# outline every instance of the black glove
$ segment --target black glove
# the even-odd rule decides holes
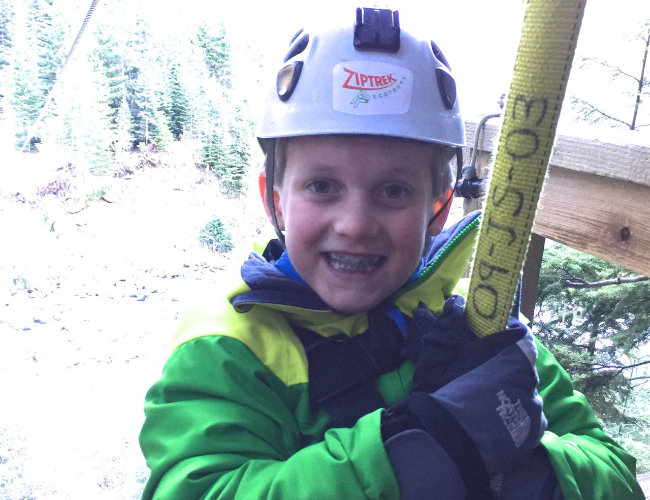
[[[413,392],[405,399],[384,412],[382,420],[382,436],[405,498],[418,498],[406,496],[403,492],[413,487],[413,471],[421,469],[419,482],[431,483],[426,487],[437,489],[452,482],[458,498],[490,498],[489,476],[508,469],[537,446],[546,426],[541,400],[536,390],[538,379],[534,364],[537,352],[529,329],[514,318],[510,318],[507,330],[479,339],[472,334],[464,318],[462,296],[448,299],[440,317],[435,318],[421,306],[414,312],[409,333],[416,332],[406,349],[415,359],[416,366],[413,378]],[[426,465],[423,441],[429,443],[425,448],[432,451],[428,461],[435,464],[446,463],[446,476],[441,476]],[[450,499],[457,496],[452,492],[447,492]],[[417,456],[412,454],[417,447]]]
[[[408,326],[408,332],[404,347],[405,355],[415,363],[416,369],[413,378],[413,391],[419,391],[432,392],[441,386],[440,381],[443,374],[456,357],[460,349],[467,344],[478,339],[468,327],[463,315],[464,298],[455,295],[446,301],[441,315],[437,318],[422,301],[414,311]]]

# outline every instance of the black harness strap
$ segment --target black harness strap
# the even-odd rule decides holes
[[[351,338],[343,334],[327,338],[309,330],[291,325],[304,347],[308,362],[309,386],[311,404],[316,407],[322,407],[331,415],[333,427],[352,427],[360,417],[385,406],[385,401],[375,386],[376,378],[382,374],[398,368],[404,360],[402,353],[403,337],[392,319],[382,310],[373,310],[368,315],[369,330]]]

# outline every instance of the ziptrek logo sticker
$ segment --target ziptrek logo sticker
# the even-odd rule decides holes
[[[409,69],[384,63],[365,61],[348,61],[335,65],[333,72],[333,104],[334,110],[345,113],[359,115],[404,114],[410,109],[413,84],[413,74]]]

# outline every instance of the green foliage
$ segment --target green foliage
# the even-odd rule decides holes
[[[153,123],[153,132],[152,143],[160,149],[165,149],[173,142],[174,138],[172,133],[168,124],[167,118],[162,110],[158,108],[156,108],[153,113],[154,122]]]
[[[558,335],[554,340],[572,343],[586,332],[594,332],[600,341],[607,340],[612,346],[600,348],[609,356],[611,361],[616,360],[618,354],[627,354],[634,348],[646,343],[650,340],[650,326],[649,321],[650,303],[647,299],[650,295],[650,281],[592,288],[571,288],[563,285],[562,279],[577,277],[590,282],[595,282],[618,277],[634,276],[635,274],[623,268],[570,248],[555,244],[546,249],[539,283],[538,304],[548,313],[552,314],[551,319],[545,319],[545,326],[553,325],[555,331]],[[594,345],[590,340],[581,345],[589,350]]]
[[[47,152],[64,149],[77,158],[83,158],[94,173],[111,174],[110,161],[125,162],[124,153],[141,144],[166,149],[172,141],[188,139],[204,142],[203,161],[221,177],[223,188],[234,195],[242,191],[249,160],[250,127],[245,130],[232,115],[239,112],[233,105],[233,67],[232,50],[224,24],[209,25],[203,20],[178,27],[172,34],[164,34],[149,22],[148,12],[144,6],[130,6],[130,16],[124,16],[125,5],[120,1],[102,6],[101,16],[95,16],[95,31],[84,35],[84,43],[77,46],[73,63],[75,78],[68,70],[57,82],[56,93],[38,127],[34,126],[60,69],[72,36],[70,20],[77,22],[77,6],[50,0],[0,0],[0,80],[11,115],[17,146],[22,146],[28,133],[33,135],[31,143],[38,151]]]
[[[95,34],[96,45],[90,56],[94,66],[94,70],[102,74],[105,80],[107,89],[107,104],[110,109],[113,130],[119,127],[118,123],[120,110],[126,94],[124,69],[124,61],[120,51],[119,41],[116,38],[116,34],[112,32],[111,27],[99,24],[97,28]]]
[[[170,129],[175,140],[180,140],[190,121],[190,106],[186,91],[180,77],[180,64],[173,64],[170,69],[169,75],[167,80],[168,104],[163,106],[163,110],[168,120]]]
[[[26,278],[21,275],[17,275],[12,278],[12,282],[15,287],[19,290],[26,290],[30,288],[30,286]]]
[[[47,228],[49,232],[55,232],[55,222],[57,222],[53,219],[50,219],[49,215],[45,214],[43,218],[44,219],[44,223]]]
[[[93,190],[86,195],[85,205],[87,206],[91,203],[100,199],[108,194],[110,190],[110,186],[102,186]]]
[[[38,47],[38,66],[43,98],[44,99],[53,87],[65,57],[66,49],[64,45],[64,40],[70,30],[64,17],[60,11],[55,9],[53,0],[32,0],[32,16],[29,21],[34,24],[34,30],[37,35],[35,39]]]
[[[113,138],[113,150],[117,158],[123,153],[130,150],[132,146],[131,130],[133,129],[133,121],[126,97],[126,95],[123,95],[115,118],[115,130]]]
[[[5,66],[9,65],[8,59],[10,50],[13,46],[12,36],[11,32],[13,25],[14,15],[11,0],[0,0],[0,72]]]
[[[244,119],[244,110],[242,106],[237,106],[234,115],[234,124],[231,131],[232,139],[229,150],[229,160],[227,164],[227,177],[225,185],[229,192],[239,193],[243,192],[245,176],[248,170],[250,159],[250,141],[251,135],[250,122]]]
[[[212,33],[210,27],[205,25],[199,26],[197,34],[197,38],[200,46],[203,50],[206,65],[208,69],[209,75],[213,77],[227,89],[231,86],[232,73],[231,70],[231,47],[226,35],[225,26],[219,25],[216,35]]]
[[[202,163],[208,166],[219,178],[224,191],[231,195],[236,196],[242,193],[245,187],[245,181],[250,162],[250,141],[252,134],[250,121],[243,106],[236,106],[230,124],[222,124],[208,136],[202,152]]]
[[[225,144],[225,139],[221,130],[217,129],[211,132],[207,137],[201,153],[201,160],[202,164],[207,165],[212,170],[216,171],[219,165],[225,164],[227,160],[227,150]]]
[[[615,439],[629,451],[637,460],[637,473],[645,473],[650,472],[650,447],[647,446],[650,441],[650,425],[648,417],[650,414],[650,389],[641,389],[636,391],[635,398],[628,400],[626,406],[631,421],[623,422],[605,423],[604,427],[607,433]]]
[[[231,251],[234,247],[230,233],[228,229],[219,216],[215,215],[201,230],[199,236],[199,240],[200,244],[208,248],[210,251],[224,253]]]
[[[566,285],[577,278],[593,283],[615,278],[633,276],[630,271],[559,244],[550,244],[545,251],[540,277],[537,308],[533,327],[538,337],[554,354],[565,369],[570,373],[577,388],[586,395],[602,421],[613,423],[629,423],[639,418],[631,416],[643,384],[649,380],[650,356],[643,354],[650,339],[650,281],[583,288],[573,288]]]
[[[38,84],[38,77],[37,68],[34,60],[27,57],[21,57],[23,53],[19,53],[11,67],[12,79],[11,85],[12,89],[12,94],[10,97],[10,101],[16,113],[16,117],[14,126],[16,139],[16,146],[21,147],[25,139],[31,126],[35,123],[40,111],[42,103],[42,96]]]

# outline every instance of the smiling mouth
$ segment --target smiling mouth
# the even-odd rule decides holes
[[[334,253],[326,253],[327,260],[335,269],[341,271],[367,273],[371,272],[381,265],[386,258],[379,256],[363,256]]]

